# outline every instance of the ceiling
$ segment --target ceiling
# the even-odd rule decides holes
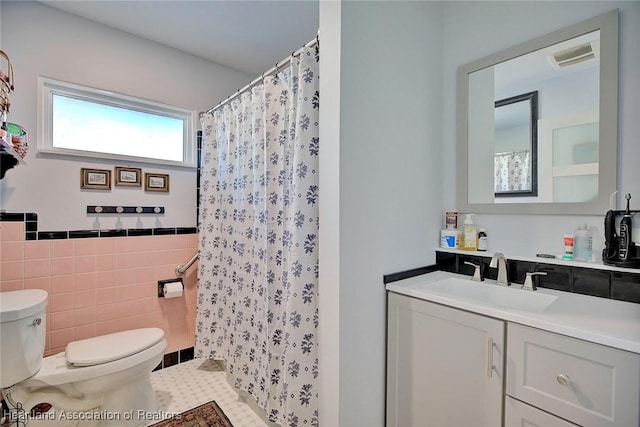
[[[318,30],[318,0],[130,0],[90,0],[78,1],[40,0],[44,4],[194,55],[252,75],[259,75],[314,38]]]

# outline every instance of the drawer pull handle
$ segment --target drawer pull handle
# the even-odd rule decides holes
[[[559,383],[564,386],[568,386],[569,385],[571,381],[569,377],[567,375],[563,374],[558,374],[556,378]]]
[[[492,378],[493,364],[493,340],[490,336],[488,339],[488,345],[487,366],[487,374],[488,378]]]

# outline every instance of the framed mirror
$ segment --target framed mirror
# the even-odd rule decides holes
[[[538,92],[534,91],[495,102],[494,117],[494,191],[495,197],[534,197],[538,195],[537,164],[537,154]]]
[[[532,40],[462,66],[458,69],[457,166],[457,209],[462,212],[487,213],[577,214],[601,214],[609,208],[609,196],[616,190],[617,167],[618,9]]]

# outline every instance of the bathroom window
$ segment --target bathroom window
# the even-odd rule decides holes
[[[196,113],[189,110],[110,92],[44,78],[39,78],[40,97],[39,106],[39,151],[47,153],[127,160],[161,164],[175,164],[195,167],[195,131]]]

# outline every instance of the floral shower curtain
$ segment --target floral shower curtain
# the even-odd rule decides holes
[[[495,155],[494,168],[495,166],[495,192],[526,190],[531,190],[530,176],[529,172],[531,163],[530,158],[530,150],[507,153],[499,153]]]
[[[318,311],[318,195],[319,105],[318,76],[319,54],[317,45],[303,49],[299,57],[292,57],[289,66],[263,79],[263,83],[252,88],[227,104],[201,118],[203,132],[199,245],[200,260],[196,326],[196,357],[223,360],[237,387],[253,395],[270,420],[285,426],[317,426],[318,372],[317,345]]]

